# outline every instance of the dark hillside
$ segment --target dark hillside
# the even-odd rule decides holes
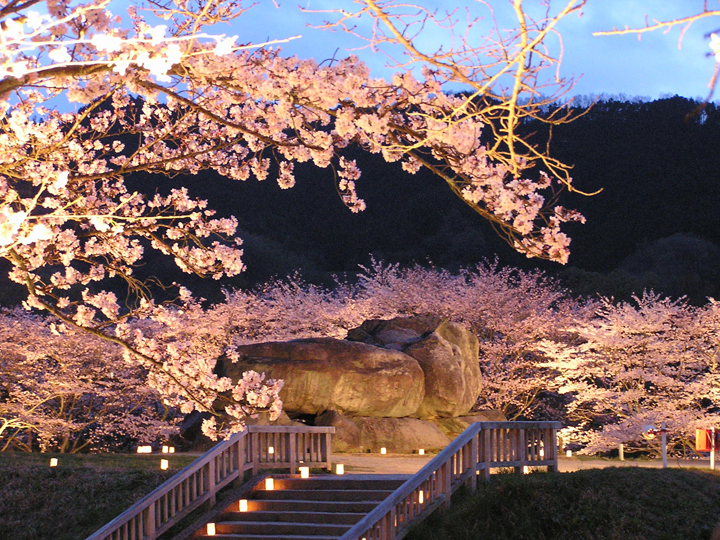
[[[582,211],[588,219],[587,225],[569,224],[566,229],[573,239],[571,260],[567,268],[515,254],[494,232],[491,226],[451,193],[443,181],[423,171],[414,176],[372,154],[350,149],[347,157],[357,159],[362,172],[357,191],[369,205],[366,211],[355,215],[345,208],[336,192],[332,171],[301,164],[296,167],[297,186],[283,191],[272,180],[235,182],[208,171],[194,177],[137,176],[128,180],[130,190],[166,192],[172,186],[186,185],[192,195],[207,199],[220,215],[235,215],[240,221],[240,236],[245,239],[245,261],[249,270],[238,278],[219,282],[199,280],[176,271],[172,262],[150,258],[139,272],[185,282],[210,300],[221,300],[220,287],[248,287],[298,271],[309,281],[331,284],[332,274],[355,273],[359,264],[368,264],[371,255],[387,262],[431,264],[451,269],[499,257],[501,264],[528,268],[539,267],[560,277],[577,293],[626,297],[647,287],[674,296],[688,295],[693,302],[702,303],[707,296],[720,296],[720,152],[720,111],[714,103],[700,109],[697,102],[676,96],[651,102],[608,100],[600,102],[573,123],[554,128],[552,154],[574,166],[574,183],[582,191],[604,190],[594,197],[563,193],[559,202]],[[15,303],[19,297],[12,284],[0,291],[0,303]]]

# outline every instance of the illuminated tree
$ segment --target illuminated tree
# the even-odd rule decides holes
[[[177,432],[178,412],[163,405],[160,394],[148,385],[145,370],[136,363],[126,363],[118,346],[81,331],[59,334],[55,326],[48,319],[17,309],[0,313],[0,451],[12,447],[30,451],[34,447],[43,451],[76,452],[89,449],[100,450],[127,449],[131,444],[160,444]]]
[[[497,25],[486,35],[477,35],[475,22],[461,28],[454,14],[439,16],[420,7],[389,1],[364,1],[358,13],[332,12],[327,28],[346,28],[354,17],[371,17],[375,33],[368,37],[371,46],[400,45],[407,54],[391,81],[375,80],[355,56],[320,66],[316,61],[286,58],[266,44],[238,45],[238,38],[205,33],[205,28],[246,14],[240,0],[148,2],[146,11],[130,8],[125,24],[106,10],[107,0],[82,3],[48,0],[11,1],[0,9],[0,256],[11,263],[10,279],[28,288],[26,307],[47,310],[61,321],[60,329],[75,327],[123,346],[128,357],[143,364],[171,403],[216,413],[217,398],[237,421],[219,430],[224,433],[235,431],[264,384],[262,407],[278,410],[277,384],[252,378],[236,385],[211,373],[216,359],[182,343],[169,346],[129,320],[148,319],[173,331],[182,310],[194,310],[191,294],[180,288],[176,308],[155,303],[148,283],[136,277],[135,269],[149,249],[171,257],[183,271],[217,278],[238,274],[243,268],[235,218],[215,218],[204,201],[192,199],[184,188],[153,196],[129,191],[123,179],[131,173],[194,174],[209,168],[236,180],[275,178],[283,189],[294,186],[293,164],[305,162],[335,169],[339,194],[353,212],[365,208],[355,189],[360,173],[354,161],[343,158],[343,148],[357,144],[412,173],[425,166],[444,180],[462,199],[488,220],[522,253],[566,262],[569,241],[560,224],[583,217],[554,204],[554,188],[572,186],[567,167],[548,155],[543,144],[521,138],[518,126],[529,119],[553,124],[570,120],[561,110],[546,118],[541,112],[572,84],[556,78],[544,84],[544,68],[558,64],[547,38],[555,36],[558,21],[581,8],[585,1],[569,0],[556,11],[544,1],[534,19],[518,0],[512,2],[518,28],[505,32]],[[417,30],[433,24],[447,28],[455,38],[453,48],[422,52]],[[116,294],[102,288],[109,279],[126,283],[130,299],[121,305]],[[444,83],[462,83],[470,94],[454,95],[443,92]],[[408,68],[422,65],[420,80]],[[67,102],[81,107],[70,113]],[[209,421],[207,433],[216,435]]]
[[[720,398],[717,363],[718,345],[718,309],[715,301],[702,308],[693,308],[681,300],[662,298],[652,293],[646,293],[632,303],[613,303],[606,298],[599,307],[595,317],[570,328],[579,335],[576,344],[546,341],[537,346],[550,359],[546,366],[557,371],[555,382],[561,392],[573,397],[568,407],[568,419],[574,427],[565,430],[566,440],[574,438],[586,445],[583,452],[592,453],[614,449],[619,444],[644,447],[642,432],[646,425],[659,426],[662,421],[667,422],[671,440],[688,444],[694,436],[695,429],[709,427],[720,422],[717,406]]]

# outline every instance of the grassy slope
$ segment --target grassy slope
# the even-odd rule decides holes
[[[507,475],[481,485],[477,498],[458,497],[450,511],[433,516],[410,535],[407,540],[525,539],[540,540],[585,539],[660,540],[681,539],[708,540],[720,514],[720,474],[704,470],[662,470],[627,467],[549,475],[539,474],[524,476]],[[169,457],[172,470],[160,472],[158,468],[160,456],[115,455],[83,456],[59,456],[60,466],[52,471],[47,465],[51,455],[0,453],[0,539],[27,540],[82,540],[191,461],[193,457],[178,455]]]
[[[159,471],[160,456],[116,455],[85,455],[81,456],[9,453],[0,453],[0,539],[25,540],[81,540],[122,512],[195,458],[181,455],[169,456],[170,470]],[[51,470],[48,465],[50,457],[58,457],[60,466]]]
[[[609,468],[554,475],[536,474],[524,477],[509,475],[482,485],[476,497],[459,496],[449,511],[437,513],[411,533],[407,540],[473,539],[592,540],[614,539],[631,540],[662,540],[679,539],[709,540],[720,515],[720,474],[704,470],[659,470],[635,468]]]

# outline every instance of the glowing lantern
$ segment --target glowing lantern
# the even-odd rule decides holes
[[[566,453],[566,457],[572,457],[572,450],[567,450]]]
[[[275,450],[273,446],[269,446],[271,447],[268,447],[268,454],[274,454]]]
[[[340,463],[336,464],[336,474],[339,475],[343,475],[344,473],[344,464]]]
[[[169,453],[175,453],[175,447],[171,447],[173,446],[169,447]]]
[[[425,450],[421,448],[421,449],[418,450],[418,454],[421,455],[425,455]]]
[[[387,453],[387,451],[385,447],[382,447],[380,450],[380,454],[384,454],[383,455]]]
[[[309,467],[303,466],[304,467],[299,467],[301,478],[309,478]]]
[[[212,536],[216,535],[216,528],[215,523],[208,523],[207,526],[207,534],[208,536]]]
[[[266,478],[265,483],[265,489],[269,491],[272,490],[274,490],[274,479],[272,478]]]
[[[51,458],[50,461],[50,467],[56,467],[58,464],[58,459],[56,458]]]
[[[424,502],[424,491],[420,491],[419,493],[418,500],[419,504],[423,504]]]
[[[696,429],[696,451],[701,452],[708,452],[712,451],[712,433],[710,429]]]
[[[242,512],[247,512],[248,510],[248,500],[244,499],[241,499],[239,502],[239,511]]]
[[[160,466],[161,470],[167,470],[169,466],[169,461],[166,459],[161,459]]]
[[[137,453],[140,454],[148,454],[152,453],[152,446],[138,446],[137,449]]]
[[[162,446],[162,453],[169,453],[169,447],[165,445],[166,446]]]

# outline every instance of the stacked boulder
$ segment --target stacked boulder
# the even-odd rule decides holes
[[[348,333],[347,339],[317,338],[255,344],[238,347],[239,360],[234,363],[224,358],[218,364],[217,373],[237,380],[249,369],[266,373],[268,377],[284,379],[285,385],[281,393],[285,411],[291,416],[314,417],[315,425],[330,425],[337,428],[332,450],[350,452],[376,451],[383,446],[391,452],[409,452],[417,448],[438,449],[448,445],[450,436],[460,432],[473,421],[503,419],[502,415],[492,411],[478,415],[468,415],[481,389],[481,377],[478,360],[479,344],[476,336],[462,326],[433,317],[405,317],[388,320],[370,320]]]

